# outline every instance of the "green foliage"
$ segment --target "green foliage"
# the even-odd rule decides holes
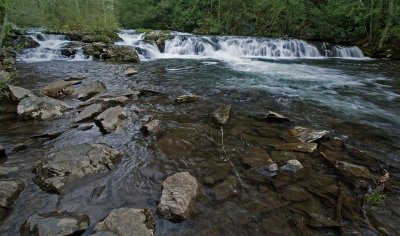
[[[373,193],[369,193],[366,197],[366,201],[371,204],[378,204],[382,203],[385,199],[386,197],[383,193],[379,192],[371,192]]]

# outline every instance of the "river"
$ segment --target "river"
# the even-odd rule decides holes
[[[160,119],[163,124],[162,133],[152,136],[143,136],[140,130],[141,122],[127,123],[121,132],[104,135],[96,126],[86,130],[71,128],[57,138],[30,146],[25,150],[11,153],[4,165],[20,168],[12,177],[24,179],[27,185],[13,209],[0,228],[4,235],[16,235],[22,222],[29,216],[36,213],[56,210],[86,213],[94,224],[111,210],[123,206],[156,209],[161,193],[161,183],[168,176],[180,171],[190,171],[203,185],[200,196],[193,207],[193,217],[178,224],[156,217],[156,235],[204,235],[313,234],[337,233],[335,227],[309,227],[310,223],[303,219],[315,213],[328,217],[331,213],[309,186],[321,189],[326,185],[337,183],[338,177],[314,156],[297,156],[310,170],[288,185],[304,187],[311,196],[307,203],[293,202],[289,205],[283,197],[285,188],[275,182],[263,183],[248,177],[247,167],[240,162],[255,147],[263,147],[273,158],[276,154],[271,145],[284,141],[287,128],[265,123],[261,118],[269,111],[279,112],[290,118],[296,125],[329,131],[331,136],[336,136],[355,147],[367,152],[388,165],[394,182],[398,182],[400,162],[400,62],[366,58],[358,48],[335,46],[292,39],[269,39],[245,37],[215,37],[197,36],[176,32],[174,38],[166,42],[165,52],[161,54],[156,45],[143,41],[143,35],[127,30],[120,33],[122,40],[116,44],[134,46],[140,54],[141,62],[134,66],[140,73],[134,77],[124,77],[123,72],[128,65],[93,60],[80,52],[73,58],[64,57],[59,50],[69,41],[63,36],[46,35],[31,31],[33,37],[43,36],[39,48],[26,51],[18,56],[18,74],[13,84],[38,92],[48,83],[79,73],[87,77],[86,81],[100,80],[105,83],[109,91],[128,89],[144,89],[160,92],[155,96],[145,96],[126,106],[127,111],[139,111],[140,117],[151,116]],[[60,196],[46,193],[31,181],[33,163],[48,152],[58,148],[84,142],[106,143],[125,154],[115,170],[108,174],[88,178],[73,186]],[[52,121],[25,121],[11,115],[2,115],[0,127],[0,142],[9,150],[33,136],[71,126],[76,113],[72,112],[63,118]],[[374,226],[383,225],[390,232],[398,232],[400,223],[397,191],[388,192],[384,205],[379,207],[373,221]],[[211,121],[210,114],[221,104],[232,104],[232,114],[230,120],[224,128],[225,151],[209,143],[209,138],[221,139],[220,128]],[[224,199],[214,199],[215,186],[228,178],[239,178],[241,184],[223,192],[233,191]],[[195,105],[176,106],[172,101],[177,96],[187,93],[201,95],[201,101]],[[348,220],[347,231],[371,235],[375,233],[362,223]],[[78,100],[65,101],[75,108],[80,104]],[[204,178],[218,175],[216,182],[210,183]]]

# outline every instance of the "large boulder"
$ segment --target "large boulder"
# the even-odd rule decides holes
[[[96,119],[96,123],[106,132],[111,132],[117,129],[121,124],[127,117],[128,116],[126,111],[122,108],[122,107],[118,106],[117,107],[113,107],[106,110],[95,118]]]
[[[14,101],[20,102],[23,98],[28,97],[35,96],[30,90],[23,88],[15,86],[9,85],[8,86],[10,98]]]
[[[158,206],[158,214],[166,219],[173,220],[181,220],[189,218],[190,212],[190,205],[193,199],[196,195],[198,191],[198,184],[196,178],[195,178],[187,172],[182,172],[173,175],[169,177],[163,182],[162,187],[163,187],[162,194],[160,202]]]
[[[21,35],[15,35],[11,37],[7,37],[4,43],[6,45],[4,46],[10,47],[18,51],[20,50],[32,48],[36,48],[36,47],[40,46],[40,44],[29,36]]]
[[[81,86],[74,91],[72,95],[75,97],[76,97],[81,100],[86,100],[98,94],[104,93],[108,91],[107,90],[106,85],[102,82],[98,81],[94,81],[94,82],[89,83]]]
[[[69,81],[59,80],[54,82],[53,82],[44,87],[41,91],[41,94],[54,98],[61,98],[66,96],[70,96],[74,91],[73,83]]]
[[[69,44],[61,48],[61,54],[65,56],[70,57],[76,54],[85,44],[81,42],[70,42]]]
[[[154,235],[155,223],[154,219],[149,209],[120,208],[115,210],[111,211],[107,217],[96,225],[94,230],[96,234],[94,235],[106,235],[129,236],[150,236]]]
[[[89,216],[82,214],[77,214],[66,212],[51,212],[31,216],[23,223],[20,229],[20,236],[31,236],[35,235],[42,236],[48,236],[52,235],[56,236],[81,235],[87,229],[90,224]]]
[[[55,192],[60,193],[65,184],[79,179],[85,176],[98,173],[107,173],[113,168],[121,153],[104,144],[81,144],[79,145],[64,147],[52,153],[40,160],[35,165],[36,181],[41,187],[50,192]]]
[[[4,218],[8,210],[10,210],[19,196],[22,191],[23,191],[24,187],[25,186],[23,182],[19,180],[0,180],[0,219]]]
[[[30,96],[32,97],[27,97],[21,100],[18,105],[17,109],[18,115],[24,118],[30,118],[34,119],[43,120],[60,117],[64,115],[67,111],[71,109],[71,107],[65,103],[61,101],[48,97],[42,97]]]
[[[113,45],[107,49],[107,54],[106,59],[113,61],[126,62],[131,62],[136,63],[140,61],[138,54],[134,48],[130,46],[117,45]]]

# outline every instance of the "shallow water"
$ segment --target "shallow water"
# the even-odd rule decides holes
[[[297,234],[334,234],[357,231],[367,235],[374,235],[373,228],[355,217],[358,213],[357,204],[353,203],[357,195],[350,186],[346,186],[348,212],[343,227],[319,227],[313,220],[318,219],[335,218],[336,209],[325,202],[336,199],[337,192],[326,190],[328,196],[325,200],[321,195],[328,186],[340,186],[341,180],[332,168],[316,154],[291,153],[291,157],[299,159],[307,169],[301,175],[295,176],[280,174],[275,178],[266,180],[263,176],[252,176],[248,167],[242,163],[242,158],[262,148],[281,166],[288,159],[272,148],[272,144],[290,141],[285,135],[290,126],[269,124],[260,119],[270,110],[282,113],[293,120],[296,125],[329,130],[331,134],[345,139],[347,143],[367,151],[388,164],[394,183],[398,181],[400,158],[400,136],[397,131],[400,127],[400,74],[398,62],[371,60],[356,61],[335,59],[309,60],[301,59],[291,60],[240,59],[236,60],[194,59],[187,60],[179,58],[144,61],[134,66],[141,72],[133,78],[123,77],[123,71],[128,65],[94,61],[76,62],[55,61],[34,63],[18,62],[18,78],[12,83],[32,90],[37,93],[48,83],[78,73],[84,73],[89,78],[83,82],[99,80],[106,84],[109,91],[117,91],[129,88],[154,90],[162,93],[157,96],[147,96],[134,99],[125,107],[129,111],[139,111],[139,119],[127,122],[121,131],[105,135],[94,125],[90,130],[84,131],[70,127],[77,112],[73,111],[65,117],[51,121],[23,121],[13,116],[1,114],[0,143],[10,151],[15,144],[27,141],[32,136],[56,130],[67,129],[61,136],[51,140],[37,140],[25,150],[11,153],[3,165],[17,166],[21,170],[11,176],[24,179],[26,187],[7,218],[1,223],[0,232],[5,235],[15,235],[23,221],[33,214],[55,210],[87,213],[92,221],[91,227],[113,209],[124,206],[141,208],[148,207],[155,213],[160,196],[162,181],[168,176],[181,171],[190,171],[202,185],[201,192],[193,206],[191,219],[180,223],[174,223],[156,217],[156,235],[220,235]],[[32,182],[32,167],[44,154],[62,147],[86,142],[93,143],[107,143],[124,154],[116,169],[107,175],[93,176],[68,186],[61,196],[46,193]],[[399,209],[396,205],[398,194],[390,191],[385,206],[379,208],[382,217],[371,222],[377,228],[382,223],[391,233],[399,229]],[[212,122],[211,112],[221,104],[231,104],[233,113],[221,136],[219,126]],[[148,114],[162,121],[162,131],[156,135],[144,136],[139,130]],[[189,93],[201,95],[201,101],[193,104],[177,105],[173,103],[175,96]],[[216,196],[216,186],[225,180],[231,181],[233,187],[222,190],[228,196],[221,199]],[[76,100],[66,100],[71,105],[76,107],[81,103]],[[290,201],[285,194],[293,194],[295,199]],[[348,154],[335,154],[348,159]],[[223,137],[224,147],[214,143],[220,143]],[[307,200],[301,198],[305,193]],[[91,228],[85,234],[90,235]]]

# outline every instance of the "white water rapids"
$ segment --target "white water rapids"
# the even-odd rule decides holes
[[[209,58],[231,60],[235,60],[241,58],[289,59],[303,58],[308,59],[339,58],[350,59],[365,59],[361,50],[355,46],[348,47],[342,46],[335,46],[327,47],[327,44],[323,43],[319,46],[317,46],[302,40],[292,39],[275,39],[251,37],[219,36],[199,36],[175,32],[172,40],[166,40],[165,47],[165,51],[161,52],[155,43],[144,41],[144,34],[137,33],[133,30],[120,31],[119,36],[124,40],[116,44],[134,46],[140,54],[142,59],[169,58]]]

